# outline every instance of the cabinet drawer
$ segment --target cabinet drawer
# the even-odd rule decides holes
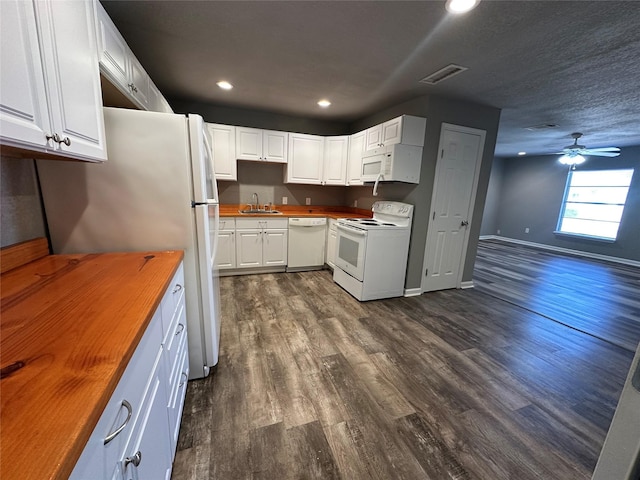
[[[171,281],[167,290],[161,302],[163,338],[166,338],[170,331],[172,331],[175,327],[171,324],[174,320],[174,316],[179,306],[184,303],[184,267],[181,265]]]
[[[153,371],[160,349],[162,338],[162,328],[159,309],[152,319],[112,396],[97,424],[71,475],[70,479],[90,479],[95,480],[106,479],[111,480],[113,471],[122,455],[130,438],[141,411],[144,395],[150,375]],[[105,445],[105,438],[117,431],[121,425],[125,427],[110,441]],[[132,411],[129,418],[129,407]]]
[[[169,335],[165,342],[164,347],[169,378],[168,379],[168,383],[171,389],[175,381],[177,365],[179,354],[182,349],[186,349],[187,338],[186,323],[186,313],[184,308],[182,308],[179,313],[175,326],[176,327]]]
[[[185,342],[185,348],[180,349],[180,354],[177,363],[176,375],[173,387],[170,391],[168,406],[169,422],[171,444],[172,458],[175,454],[180,427],[180,423],[186,392],[189,373],[189,358]]]
[[[219,223],[219,230],[233,230],[237,227],[236,226],[235,218],[231,218],[225,217],[224,218],[220,218]]]
[[[288,229],[288,218],[284,217],[276,218],[254,217],[252,218],[236,218],[235,225],[236,229]]]

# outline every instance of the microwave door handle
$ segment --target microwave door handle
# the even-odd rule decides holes
[[[373,196],[377,196],[378,194],[377,190],[378,188],[379,181],[384,179],[384,177],[382,173],[379,173],[375,181],[373,189]]]

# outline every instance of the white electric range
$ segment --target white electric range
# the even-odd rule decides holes
[[[414,206],[405,203],[388,201],[377,201],[372,206],[373,218],[340,218],[337,223],[337,241],[335,265],[333,276],[334,281],[360,301],[403,296],[413,211]]]

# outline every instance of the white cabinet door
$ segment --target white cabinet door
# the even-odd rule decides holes
[[[346,185],[346,173],[349,150],[349,136],[333,136],[325,138],[324,153],[323,178],[323,183],[327,185]]]
[[[402,135],[402,117],[398,117],[383,123],[382,126],[381,143],[384,145],[389,145],[394,144],[401,143]]]
[[[288,139],[288,133],[286,132],[264,130],[262,133],[263,137],[263,144],[262,159],[269,162],[282,163],[287,163]]]
[[[262,130],[258,129],[243,127],[236,127],[236,153],[237,159],[259,161],[262,159]]]
[[[350,136],[349,147],[347,177],[347,185],[362,185],[361,175],[362,163],[362,156],[365,146],[365,139],[366,131],[363,131]]]
[[[95,35],[95,22],[93,2],[66,1],[47,2],[37,1],[35,4],[43,41],[45,81],[48,86],[50,111],[54,130],[62,139],[57,145],[56,154],[67,154],[88,159],[106,160],[102,100]]]
[[[235,230],[220,230],[218,233],[218,248],[216,256],[216,266],[220,269],[227,269],[236,268],[236,257],[235,234]]]
[[[263,262],[262,253],[262,230],[236,230],[236,265],[238,268],[249,267],[261,267]]]
[[[324,147],[324,137],[313,135],[289,133],[289,160],[287,166],[286,183],[321,184],[322,180],[323,155]]]
[[[366,130],[366,140],[365,144],[366,150],[372,150],[378,148],[382,145],[382,124],[371,127]]]
[[[52,2],[2,2],[2,44],[1,95],[2,144],[41,151],[83,160],[96,161],[106,160],[101,91],[95,43],[95,28],[93,2],[60,1]]]
[[[103,74],[113,83],[117,85],[126,86],[129,82],[129,48],[117,29],[101,6],[99,6],[97,17],[97,34],[100,68]]]
[[[164,364],[161,360],[162,351],[160,349],[156,363],[156,367],[149,381],[142,412],[137,424],[132,440],[125,450],[121,463],[123,475],[126,480],[154,480],[169,479],[171,470],[171,455],[169,440],[170,436],[167,407],[167,395],[165,381],[167,375],[164,368]]]
[[[212,142],[213,157],[215,176],[217,180],[224,180],[237,181],[237,163],[236,158],[235,127],[226,125],[211,124],[207,124],[207,128]]]
[[[135,56],[131,52],[129,56],[130,70],[130,83],[129,88],[133,97],[143,108],[148,110],[150,109],[149,96],[149,76]]]
[[[47,144],[46,135],[51,132],[45,87],[35,15],[32,4],[21,0],[5,1],[1,2],[0,29],[0,50],[2,61],[0,72],[0,138],[4,144],[32,146],[44,149]]]
[[[286,265],[287,263],[288,229],[266,229],[263,234],[263,266],[269,266]]]

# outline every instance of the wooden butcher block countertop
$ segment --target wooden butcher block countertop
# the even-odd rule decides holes
[[[341,218],[349,217],[352,218],[370,218],[372,214],[371,210],[350,207],[322,206],[304,206],[284,205],[274,206],[273,209],[283,213],[279,214],[260,213],[256,214],[243,214],[238,211],[247,208],[246,204],[239,205],[229,204],[222,204],[220,207],[220,217],[250,217],[261,216],[278,218],[283,216],[288,217],[316,217]]]
[[[125,369],[183,257],[183,251],[59,255],[47,255],[8,271],[4,266],[12,264],[4,248],[2,254],[0,342],[2,377],[0,381],[1,422],[0,475],[1,480],[66,479],[70,474]]]

